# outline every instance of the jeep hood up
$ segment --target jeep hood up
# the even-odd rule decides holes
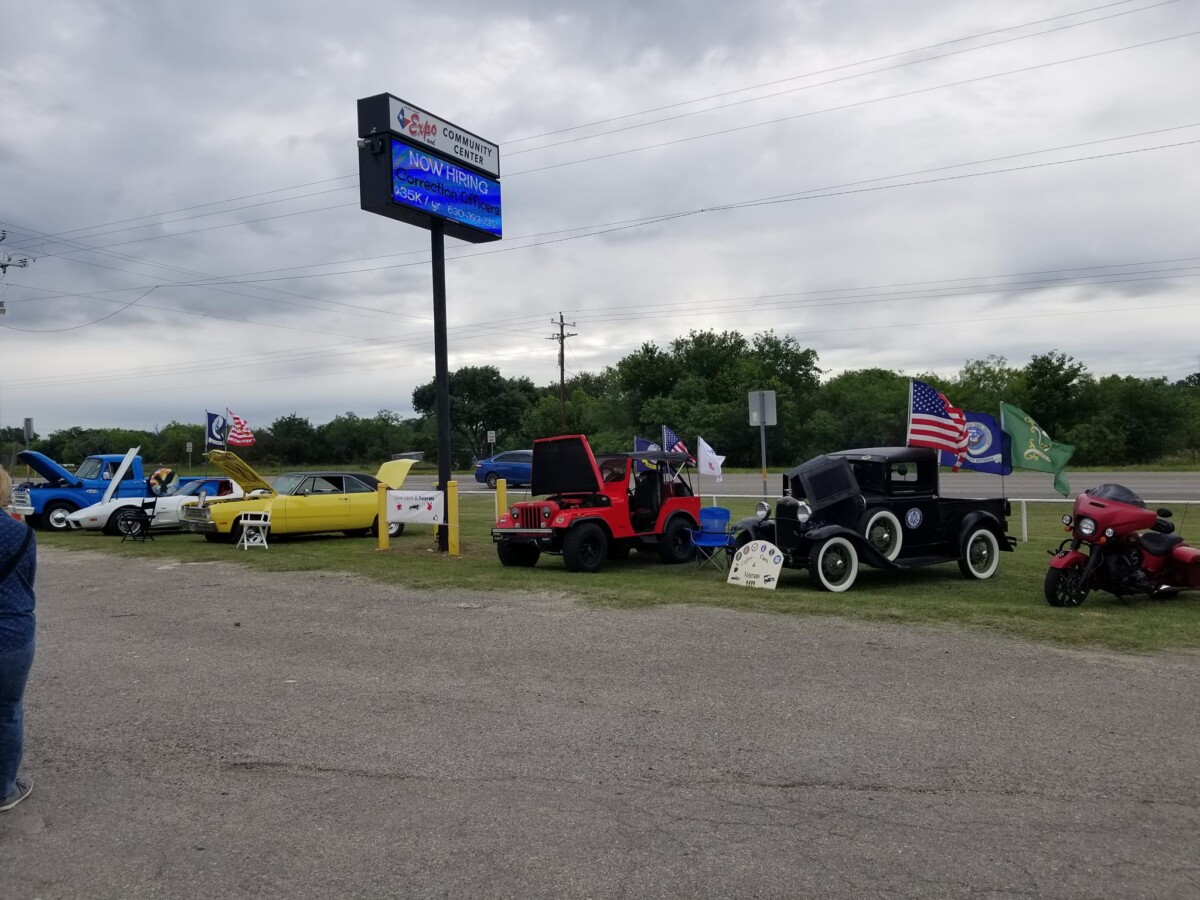
[[[25,450],[17,454],[17,460],[26,464],[49,482],[51,487],[69,486],[74,487],[81,487],[83,483],[78,477],[64,468],[56,462],[40,452]]]
[[[269,484],[251,467],[231,451],[213,450],[205,454],[205,458],[212,463],[241,487],[246,496],[256,490],[265,490],[273,494],[275,493]]]
[[[578,434],[560,437],[534,440],[530,493],[535,496],[559,494],[600,493],[602,489],[599,471],[586,437]]]

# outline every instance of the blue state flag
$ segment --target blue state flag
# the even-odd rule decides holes
[[[656,443],[644,438],[635,435],[634,444],[634,452],[636,453],[660,450],[660,446]],[[645,463],[639,460],[635,460],[635,472],[644,472],[656,470],[657,464]]]
[[[224,449],[226,445],[226,438],[227,420],[225,416],[218,413],[206,412],[207,420],[205,443],[205,450],[216,448]]]
[[[965,415],[968,443],[966,455],[957,460],[954,455],[945,451],[939,451],[939,461],[942,466],[951,467],[957,465],[962,468],[1007,476],[1012,470],[1010,450],[1011,437],[1001,429],[998,421],[989,414],[967,411]]]

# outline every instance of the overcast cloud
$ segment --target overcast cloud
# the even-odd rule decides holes
[[[320,424],[340,413],[411,412],[411,389],[433,377],[429,233],[358,209],[356,99],[387,91],[500,144],[505,240],[476,246],[447,238],[450,368],[485,364],[544,385],[558,380],[553,318],[571,321],[567,372],[602,369],[649,340],[663,345],[693,329],[785,332],[816,351],[826,374],[870,366],[952,375],[968,360],[999,354],[1015,365],[1057,347],[1096,373],[1180,378],[1199,370],[1200,160],[1200,11],[1196,0],[1111,2],[1018,0],[540,3],[207,2],[5,1],[0,76],[0,256],[33,260],[0,278],[0,425],[33,416],[39,433],[73,425],[151,427],[229,407],[258,426],[294,412]]]

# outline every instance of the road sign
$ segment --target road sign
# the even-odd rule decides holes
[[[748,393],[749,409],[749,425],[754,426],[773,426],[777,424],[776,413],[776,391],[752,391]]]

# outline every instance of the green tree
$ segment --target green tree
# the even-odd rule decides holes
[[[449,374],[451,432],[459,437],[463,449],[478,458],[486,457],[489,446],[486,439],[488,430],[496,430],[496,448],[500,449],[525,442],[521,428],[522,420],[538,397],[538,391],[528,377],[506,378],[493,366],[463,368]],[[432,381],[416,388],[412,396],[414,411],[431,419],[436,416],[436,384]]]
[[[909,378],[890,370],[872,368],[844,372],[825,383],[819,397],[820,408],[828,412],[839,424],[837,443],[833,446],[813,448],[813,453],[849,448],[883,446],[903,446],[905,442],[908,408]]]
[[[1086,419],[1086,412],[1080,402],[1092,379],[1084,364],[1056,349],[1044,354],[1033,356],[1022,372],[1024,379],[1024,393],[1019,400],[1009,400],[1030,415],[1052,436],[1065,432],[1067,428]]]
[[[295,465],[307,463],[324,458],[324,449],[319,442],[317,432],[307,418],[293,414],[276,419],[271,425],[267,435],[256,435],[265,446],[274,458],[287,465]]]
[[[998,416],[1001,402],[1010,402],[1018,405],[1016,398],[1024,399],[1024,376],[1021,370],[1009,365],[1005,356],[990,355],[982,360],[968,360],[960,370],[957,376],[949,386],[948,395],[956,406],[962,409]]]

